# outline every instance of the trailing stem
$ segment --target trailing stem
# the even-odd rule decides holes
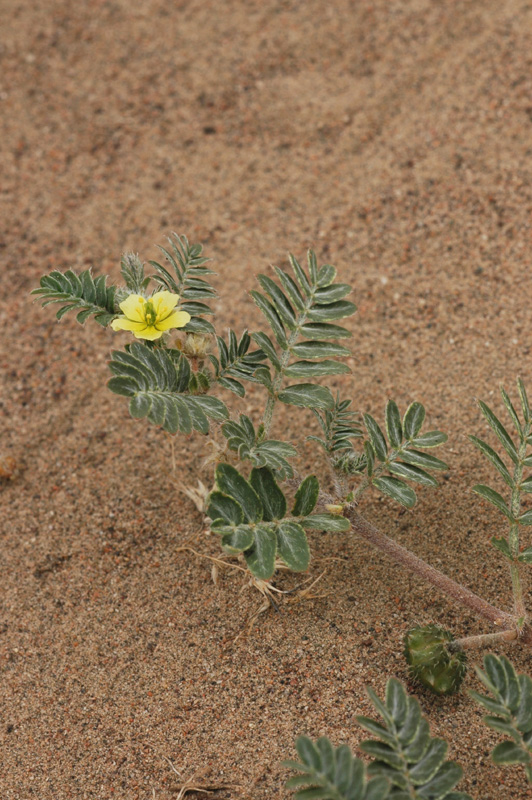
[[[397,563],[408,569],[425,581],[440,589],[443,593],[471,611],[478,617],[486,620],[506,632],[515,631],[519,636],[519,640],[525,644],[532,646],[532,628],[526,624],[519,630],[518,620],[512,615],[492,605],[462,585],[458,583],[425,562],[417,556],[381,532],[359,514],[353,504],[344,507],[344,514],[351,523],[353,530],[374,547],[386,554]]]

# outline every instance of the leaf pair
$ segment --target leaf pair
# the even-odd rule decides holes
[[[251,572],[258,579],[269,580],[275,571],[275,562],[277,555],[292,571],[302,571],[308,568],[310,556],[305,529],[344,531],[350,528],[348,520],[341,516],[332,514],[312,514],[318,500],[319,486],[316,476],[309,476],[302,483],[297,491],[291,515],[287,517],[287,501],[272,472],[268,467],[253,468],[248,482],[234,467],[227,464],[219,464],[216,470],[216,489],[209,497],[207,512],[212,521],[211,529],[222,535],[222,548],[231,555],[242,553]]]
[[[78,275],[72,270],[68,270],[64,273],[55,270],[40,279],[40,288],[33,290],[31,294],[39,295],[43,302],[43,307],[52,303],[65,303],[55,315],[59,321],[68,311],[78,310],[77,321],[83,325],[88,317],[93,315],[98,323],[105,328],[116,315],[115,306],[115,286],[106,287],[107,276],[100,276],[94,279],[90,269],[82,272]]]
[[[205,434],[209,431],[209,418],[219,421],[225,420],[229,414],[225,405],[220,399],[204,395],[194,396],[187,394],[191,375],[188,360],[177,352],[154,348],[135,342],[130,345],[126,351],[113,351],[109,367],[115,376],[109,380],[108,387],[113,392],[130,398],[129,411],[134,418],[148,417],[151,422],[161,426],[170,433],[182,432],[187,434],[195,430]]]
[[[180,306],[191,315],[191,320],[182,330],[192,333],[215,333],[214,328],[211,323],[201,317],[214,313],[206,303],[216,297],[216,292],[205,277],[216,273],[203,265],[211,260],[201,256],[203,249],[200,244],[190,244],[186,236],[174,233],[168,239],[170,249],[159,247],[173,270],[173,274],[163,265],[153,260],[148,261],[155,269],[157,274],[151,276],[156,282],[170,291],[180,296]]]
[[[519,525],[532,526],[532,509],[521,512],[521,496],[532,492],[532,475],[523,478],[524,470],[532,468],[532,455],[527,455],[527,448],[531,441],[531,430],[532,424],[529,401],[523,382],[519,378],[517,384],[521,408],[521,419],[504,387],[500,389],[503,402],[517,433],[516,443],[501,421],[490,407],[481,400],[478,404],[482,414],[504,450],[504,457],[510,461],[510,469],[500,455],[487,442],[470,434],[469,439],[494,467],[510,490],[509,502],[496,490],[486,484],[477,484],[471,490],[495,506],[506,518],[516,533]],[[511,547],[509,539],[502,537],[493,537],[491,541],[494,547],[504,554],[511,561],[517,560],[526,563],[532,563],[532,546],[518,555],[518,545]]]
[[[240,381],[245,380],[253,382],[258,382],[254,375],[258,366],[265,360],[266,356],[262,350],[249,351],[251,338],[245,330],[239,341],[234,331],[230,330],[227,343],[220,337],[216,335],[219,357],[209,354],[209,359],[214,369],[215,378],[220,385],[242,397],[245,395],[245,389]]]
[[[446,760],[447,743],[441,739],[431,737],[428,723],[422,715],[418,701],[408,695],[399,681],[392,678],[387,682],[385,703],[371,690],[367,690],[371,700],[383,719],[383,724],[365,716],[357,716],[358,723],[378,739],[362,741],[360,748],[374,759],[366,771],[363,761],[352,757],[348,746],[333,747],[328,739],[323,736],[314,743],[306,737],[300,737],[295,745],[302,762],[283,762],[285,766],[303,773],[287,781],[287,788],[301,788],[296,794],[296,800],[309,800],[314,797],[323,800],[377,800],[388,798],[395,800],[471,800],[468,794],[452,791],[463,775],[459,764]]]
[[[293,470],[287,459],[297,455],[296,449],[290,444],[282,441],[270,439],[262,439],[260,433],[256,432],[253,423],[247,415],[241,414],[238,422],[232,420],[225,422],[222,426],[222,432],[228,440],[227,444],[230,449],[238,453],[240,461],[250,460],[254,466],[260,467],[269,466],[281,480],[286,478],[293,477]]]
[[[362,432],[354,413],[350,410],[351,400],[340,400],[338,393],[333,408],[327,409],[323,412],[313,411],[324,433],[324,438],[312,436],[307,437],[308,440],[316,441],[330,457],[341,450],[352,449],[352,439],[362,437]]]
[[[435,430],[422,434],[421,430],[425,417],[425,409],[420,402],[410,404],[402,420],[396,403],[391,399],[387,404],[385,414],[387,437],[376,420],[368,413],[364,414],[364,423],[369,436],[364,445],[364,453],[366,460],[366,471],[371,484],[409,509],[415,505],[416,495],[414,491],[405,481],[409,480],[426,486],[437,486],[437,481],[428,471],[447,470],[447,464],[439,459],[416,448],[427,449],[439,446],[448,440],[446,434]],[[391,475],[382,475],[386,471]]]
[[[524,765],[528,780],[532,782],[532,679],[526,674],[517,674],[511,662],[503,656],[499,657],[490,654],[484,657],[484,671],[477,667],[475,668],[479,679],[488,690],[489,695],[483,695],[471,690],[470,695],[490,713],[484,719],[485,723],[492,728],[510,737],[509,741],[502,742],[495,747],[492,753],[494,764],[511,764],[520,763]]]
[[[254,340],[267,356],[277,376],[299,379],[318,378],[327,375],[346,373],[351,370],[345,365],[335,359],[349,355],[349,350],[334,340],[351,336],[348,330],[329,322],[353,314],[357,307],[352,303],[343,299],[352,289],[346,284],[333,284],[337,272],[330,264],[318,268],[314,251],[308,251],[308,272],[304,270],[294,256],[289,255],[293,276],[278,267],[274,268],[281,286],[264,274],[257,275],[263,292],[252,291],[251,295],[272,329],[273,340],[263,330],[252,334]],[[268,368],[256,372],[259,380],[284,403],[303,407],[323,409],[333,408],[334,403],[331,393],[327,388],[308,383],[293,385],[277,393],[276,386]],[[297,341],[301,336],[305,337],[305,341]]]

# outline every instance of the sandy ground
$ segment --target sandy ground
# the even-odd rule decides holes
[[[312,535],[312,578],[321,574],[321,597],[260,616],[248,636],[238,637],[261,602],[257,593],[242,589],[241,572],[224,571],[214,586],[210,562],[178,549],[187,543],[201,553],[219,555],[217,541],[205,535],[201,516],[179,488],[207,478],[200,439],[176,440],[176,472],[172,471],[170,438],[155,428],[129,418],[125,402],[105,389],[109,350],[128,337],[65,318],[61,325],[27,297],[44,271],[72,266],[118,277],[121,251],[135,250],[148,260],[172,229],[204,243],[216,263],[219,325],[254,326],[253,274],[311,246],[354,285],[353,376],[332,381],[358,408],[380,415],[390,395],[403,407],[414,398],[426,404],[430,422],[451,435],[445,454],[452,467],[437,491],[420,490],[417,509],[406,513],[386,499],[369,498],[364,513],[384,530],[493,602],[510,607],[508,572],[488,540],[500,531],[500,516],[469,492],[472,484],[492,478],[465,435],[486,432],[474,402],[479,396],[502,410],[496,386],[514,387],[517,374],[531,387],[532,5],[524,0],[331,0],[141,2],[0,0],[1,338],[1,458],[17,460],[17,471],[1,484],[0,693],[0,794],[3,800],[175,799],[184,780],[227,785],[212,797],[258,800],[287,797],[281,759],[293,756],[297,734],[327,735],[354,748],[363,736],[353,717],[370,711],[365,684],[381,692],[389,675],[409,680],[401,653],[401,634],[415,622],[440,621],[462,635],[486,629],[349,535]],[[434,733],[446,737],[468,776],[460,786],[478,800],[532,797],[521,770],[491,766],[488,752],[497,740],[465,692],[477,683],[471,674],[462,693],[450,700],[416,691]],[[295,440],[314,426],[311,415],[279,413],[274,430]],[[324,465],[307,445],[297,467],[324,476]],[[507,649],[519,670],[532,672],[530,653]],[[241,407],[256,411],[262,398],[253,392]],[[289,589],[296,581],[282,574],[276,585]]]

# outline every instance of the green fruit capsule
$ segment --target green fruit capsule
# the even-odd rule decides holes
[[[412,677],[437,694],[442,695],[452,694],[458,691],[465,676],[467,657],[463,650],[448,647],[454,640],[452,633],[435,624],[424,626],[417,626],[406,633],[404,640],[405,647],[404,654],[409,665]]]

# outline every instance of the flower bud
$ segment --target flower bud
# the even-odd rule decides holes
[[[188,333],[182,345],[182,352],[187,356],[201,359],[205,357],[210,349],[211,343],[210,336],[202,334]]]

